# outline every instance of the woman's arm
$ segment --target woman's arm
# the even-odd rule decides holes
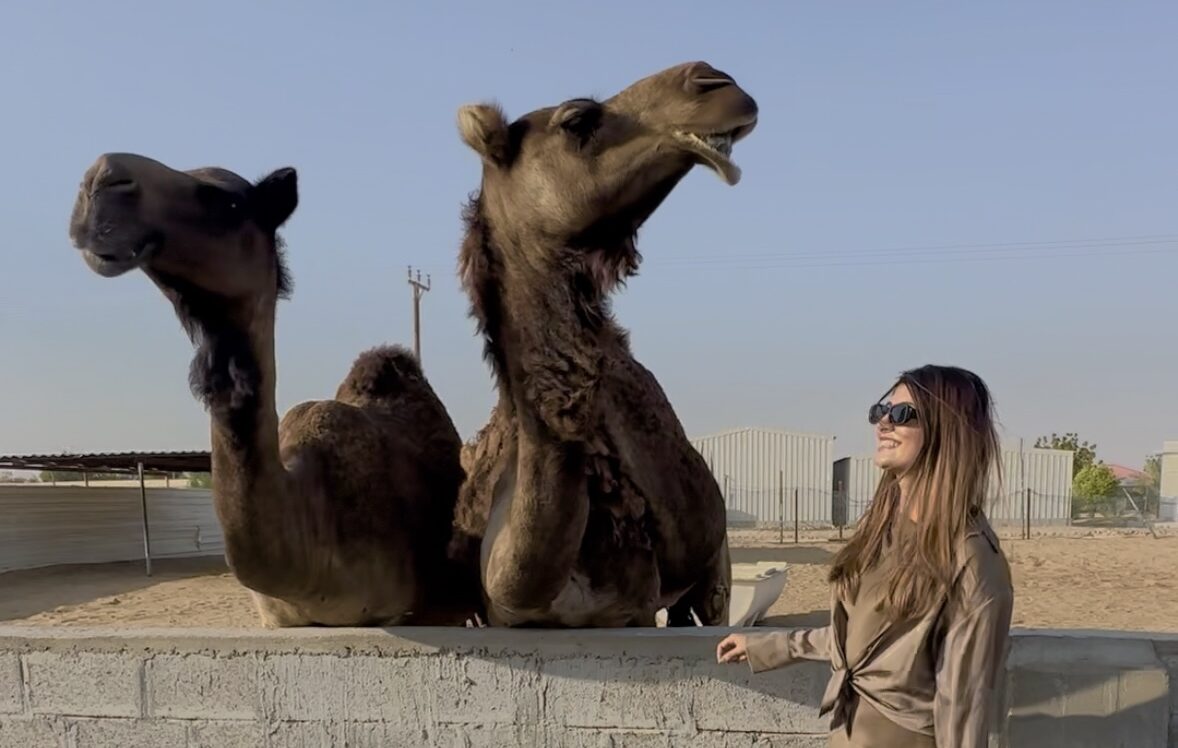
[[[987,590],[976,586],[966,598],[948,628],[937,666],[936,679],[936,694],[933,707],[936,742],[938,746],[951,746],[955,748],[987,748],[992,717],[997,704],[998,688],[1005,673],[1006,660],[1009,649],[1009,630],[1012,616],[1013,594],[1009,589]]]
[[[747,636],[747,659],[753,673],[785,667],[799,660],[829,660],[831,629],[830,625],[821,627],[776,631],[751,634]]]

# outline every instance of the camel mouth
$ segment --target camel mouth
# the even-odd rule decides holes
[[[724,180],[726,184],[733,186],[740,182],[742,174],[741,169],[732,161],[731,156],[734,143],[746,134],[750,128],[746,124],[727,131],[701,134],[681,130],[673,132],[673,137],[680,146],[697,157],[699,162],[708,167]]]
[[[104,248],[80,247],[87,265],[95,272],[101,276],[109,278],[117,277],[135,269],[142,268],[159,250],[162,243],[157,237],[151,236],[134,245],[130,253]]]

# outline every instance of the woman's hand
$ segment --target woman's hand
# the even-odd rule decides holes
[[[737,663],[747,661],[747,636],[743,634],[730,634],[719,643],[717,647],[717,661],[720,663]]]

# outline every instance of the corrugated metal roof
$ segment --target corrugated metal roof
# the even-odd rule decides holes
[[[48,455],[16,455],[0,456],[0,469],[17,470],[37,470],[95,472],[117,472],[136,473],[139,464],[143,464],[145,472],[211,472],[211,456],[209,451],[146,451],[140,452],[82,453],[64,453]]]

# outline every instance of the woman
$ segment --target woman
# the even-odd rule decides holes
[[[1004,674],[1013,598],[1009,567],[981,508],[999,449],[988,388],[978,376],[961,368],[929,365],[903,373],[886,398],[869,409],[869,422],[875,426],[875,463],[884,471],[873,500],[853,537],[833,560],[829,578],[832,585],[831,625],[820,628],[727,636],[716,648],[720,663],[748,662],[754,673],[782,667],[800,660],[830,660],[833,671],[819,713],[832,715],[830,745],[860,748],[985,748],[995,707],[996,688]]]

